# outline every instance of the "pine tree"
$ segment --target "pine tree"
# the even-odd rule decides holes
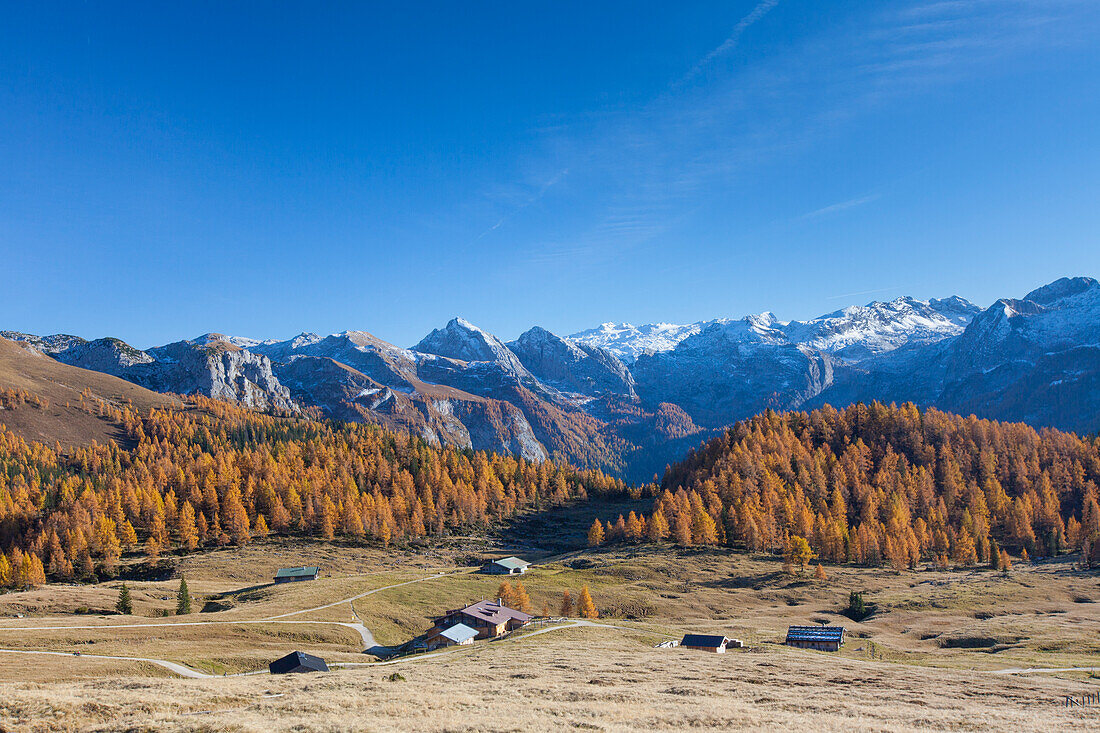
[[[598,618],[598,614],[591,596],[587,585],[582,587],[578,602],[578,612],[583,618],[592,619]]]
[[[191,604],[191,599],[188,586],[185,579],[181,577],[180,585],[177,594],[177,598],[176,615],[186,615],[192,613]]]
[[[819,581],[823,581],[827,580],[827,575],[820,563],[817,563],[814,574],[814,578]]]
[[[124,582],[121,586],[115,608],[117,612],[124,615],[128,615],[132,614],[133,610],[131,595],[127,586]]]
[[[856,621],[860,621],[867,616],[868,613],[865,602],[861,593],[851,591],[849,598],[849,603],[847,608],[844,612],[846,616]]]

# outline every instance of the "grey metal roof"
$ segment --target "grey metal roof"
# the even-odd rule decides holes
[[[493,564],[499,565],[511,569],[517,569],[526,567],[531,564],[517,557],[512,556],[509,557],[493,561]]]
[[[318,567],[314,566],[303,566],[305,567],[281,568],[277,571],[275,578],[291,577],[299,577],[317,575],[319,571]]]
[[[681,646],[708,647],[723,647],[727,640],[725,636],[717,635],[686,634],[681,641]]]
[[[788,642],[793,641],[818,642],[831,642],[842,643],[844,631],[844,627],[828,626],[789,626],[786,639]]]
[[[460,623],[441,632],[439,635],[457,643],[461,643],[477,636],[478,631],[464,624]]]

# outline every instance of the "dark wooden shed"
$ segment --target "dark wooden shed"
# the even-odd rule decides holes
[[[310,655],[299,651],[295,651],[282,658],[269,663],[269,670],[271,674],[301,673],[316,672],[326,672],[330,670],[322,658]]]

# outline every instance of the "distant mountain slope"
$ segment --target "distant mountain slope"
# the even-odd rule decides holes
[[[412,348],[402,348],[360,329],[324,336],[306,333],[284,341],[212,334],[141,351],[113,338],[88,341],[74,335],[38,336],[10,332],[10,336],[62,362],[113,374],[158,391],[206,394],[266,411],[306,410],[337,419],[372,422],[414,433],[430,443],[515,453],[532,460],[553,457],[643,480],[677,456],[688,443],[767,408],[790,410],[874,400],[907,402],[982,416],[1081,431],[1100,430],[1100,286],[1092,278],[1064,278],[1016,299],[1004,299],[983,310],[959,297],[923,300],[908,297],[847,307],[807,321],[781,321],[769,312],[743,318],[640,326],[606,324],[565,338],[536,326],[509,343],[459,317],[432,331]]]
[[[140,410],[148,410],[155,407],[180,407],[180,402],[173,397],[148,390],[113,376],[60,363],[23,344],[0,337],[0,389],[22,390],[48,400],[48,406],[40,407],[28,405],[0,410],[0,424],[26,440],[36,440],[52,444],[55,440],[67,447],[90,444],[94,440],[101,443],[120,438],[119,426],[65,404],[79,405],[82,394],[88,395],[91,401],[102,400],[114,406],[121,406],[130,403]]]
[[[1100,430],[1100,284],[1092,278],[1064,278],[1029,293],[1021,299],[1001,299],[977,315],[960,335],[940,342],[896,351],[858,364],[809,403],[843,405],[859,400],[908,400],[954,412],[1066,429],[1084,433]]]

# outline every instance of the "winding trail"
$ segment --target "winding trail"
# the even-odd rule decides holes
[[[391,585],[371,589],[353,596],[322,605],[257,619],[117,624],[91,624],[36,626],[0,626],[0,632],[21,631],[49,631],[148,628],[158,628],[192,626],[272,624],[300,625],[304,624],[335,625],[351,629],[360,636],[365,651],[378,646],[371,631],[364,625],[355,611],[353,601],[386,590],[424,581],[448,576],[462,571],[447,572],[440,571],[435,574]],[[264,674],[266,670],[228,675],[213,675],[200,672],[184,665],[166,660],[151,658],[99,655],[69,652],[29,650],[0,648],[0,653],[61,656],[65,657],[144,662],[154,664],[187,678],[199,679]],[[284,620],[290,617],[334,607],[348,602],[356,622],[301,620]],[[334,663],[334,666],[370,666],[377,663]]]
[[[149,658],[97,655],[80,653],[79,655],[69,652],[5,649],[0,649],[0,653],[9,653],[29,655],[38,655],[59,656],[84,659],[115,660],[145,662],[160,666],[183,677],[198,679],[220,677],[220,675],[213,675],[200,672],[180,664],[171,661]],[[250,672],[227,676],[239,676],[259,674],[261,672]]]

